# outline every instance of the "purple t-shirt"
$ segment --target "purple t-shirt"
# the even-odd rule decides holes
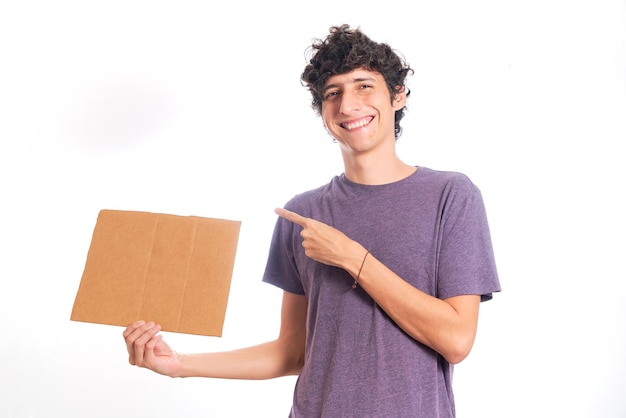
[[[300,226],[279,218],[276,225],[263,280],[290,292],[307,296],[308,306],[305,363],[296,383],[291,418],[329,417],[394,417],[454,417],[455,409],[452,388],[452,366],[438,353],[410,337],[396,325],[362,288],[352,289],[353,279],[345,270],[317,262],[307,257],[301,245]],[[334,178],[325,186],[297,195],[286,204],[285,208],[333,226],[360,243],[389,268],[405,280],[426,293],[442,299],[465,294],[481,295],[482,301],[491,299],[492,293],[500,290],[486,215],[480,191],[465,175],[420,167],[414,174],[400,181],[384,185],[364,185],[351,182],[342,175]]]

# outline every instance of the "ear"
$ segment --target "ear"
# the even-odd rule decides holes
[[[395,96],[392,101],[392,108],[396,111],[401,109],[406,106],[407,98],[407,94],[406,87],[404,86],[397,86]]]

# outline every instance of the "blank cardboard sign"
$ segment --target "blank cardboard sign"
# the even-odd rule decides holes
[[[125,326],[139,319],[159,323],[164,331],[213,336],[221,336],[225,316],[241,222],[237,221],[189,216],[182,216],[132,211],[102,210],[98,216],[84,270],[71,315],[73,321]]]

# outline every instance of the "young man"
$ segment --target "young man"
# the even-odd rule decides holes
[[[296,196],[280,209],[263,280],[284,289],[280,332],[276,340],[237,351],[188,355],[173,352],[161,338],[158,325],[141,321],[129,326],[124,333],[131,363],[170,376],[200,376],[222,378],[263,379],[299,373],[290,417],[454,417],[455,409],[451,382],[453,366],[469,354],[476,334],[479,305],[500,289],[481,192],[462,174],[407,165],[397,157],[395,146],[408,95],[404,82],[411,69],[388,45],[374,42],[361,32],[345,26],[332,27],[327,38],[313,43],[313,54],[301,77],[313,95],[313,106],[321,115],[325,127],[341,148],[345,171],[324,186]]]

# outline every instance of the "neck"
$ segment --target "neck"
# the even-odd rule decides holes
[[[343,155],[345,175],[350,181],[361,184],[370,185],[379,185],[392,183],[403,179],[415,172],[416,168],[401,161],[397,155],[394,153],[382,159],[381,156],[363,155],[356,157],[353,155]]]

